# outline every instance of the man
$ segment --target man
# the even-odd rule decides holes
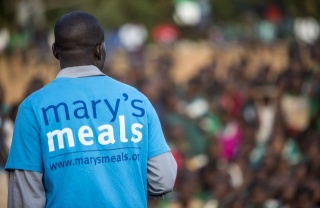
[[[176,175],[176,163],[164,138],[157,115],[147,98],[135,89],[117,81],[101,73],[105,59],[104,35],[102,27],[96,18],[89,14],[78,11],[63,15],[57,22],[54,29],[55,41],[52,47],[53,54],[59,60],[61,69],[56,79],[46,86],[32,94],[22,102],[19,108],[14,131],[13,141],[6,167],[10,174],[8,201],[8,207],[78,207],[147,207],[147,195],[158,197],[172,191]]]

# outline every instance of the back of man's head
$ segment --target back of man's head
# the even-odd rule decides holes
[[[80,11],[77,11],[66,14],[59,18],[55,25],[54,30],[55,42],[55,46],[59,53],[68,54],[82,54],[94,49],[97,45],[104,42],[104,34],[103,29],[101,25],[97,19],[93,15]]]

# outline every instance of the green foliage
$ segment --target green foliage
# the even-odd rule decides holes
[[[0,29],[3,25],[4,26],[11,28],[13,27],[14,15],[14,9],[12,3],[8,1],[0,0]]]
[[[48,24],[48,29],[52,27],[57,19],[63,14],[76,10],[81,10],[89,12],[95,15],[101,22],[105,28],[113,28],[118,27],[127,22],[139,22],[145,24],[149,30],[155,25],[161,23],[173,23],[173,17],[175,0],[89,0],[42,0],[45,5],[45,11]],[[215,22],[224,21],[241,21],[244,12],[249,11],[253,11],[260,16],[264,5],[271,4],[278,5],[288,16],[302,16],[311,15],[317,18],[320,18],[320,0],[208,0],[211,5],[212,16]],[[14,28],[15,7],[16,7],[18,1],[4,0],[0,0],[0,26],[5,25],[10,28]],[[36,2],[41,0],[30,0]]]
[[[118,27],[127,22],[137,22],[144,23],[149,29],[156,24],[166,22],[171,22],[172,20],[173,6],[171,0],[159,0],[155,1],[151,0],[92,0],[90,1],[84,1],[81,3],[75,4],[71,4],[71,6],[64,6],[61,2],[61,7],[47,12],[47,16],[50,23],[53,24],[59,16],[67,12],[76,10],[80,10],[88,12],[93,14],[97,17],[104,27],[111,28]]]

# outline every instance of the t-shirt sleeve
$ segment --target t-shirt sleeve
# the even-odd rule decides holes
[[[15,169],[26,170],[30,171],[43,172],[42,157],[41,151],[40,134],[40,128],[37,122],[34,112],[30,109],[22,105],[20,105],[16,119],[15,123],[12,143],[5,169]]]
[[[148,140],[149,138],[148,147],[148,159],[157,156],[166,152],[170,151],[170,149],[165,139],[158,116],[154,108],[150,102],[147,102],[148,126]]]

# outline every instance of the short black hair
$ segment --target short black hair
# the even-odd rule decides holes
[[[99,21],[92,15],[85,12],[79,11],[76,11],[66,14],[59,18],[55,25],[54,29],[55,43],[55,47],[61,52],[84,52],[91,49],[95,47],[99,44],[103,43],[104,39],[104,32],[102,27]]]

